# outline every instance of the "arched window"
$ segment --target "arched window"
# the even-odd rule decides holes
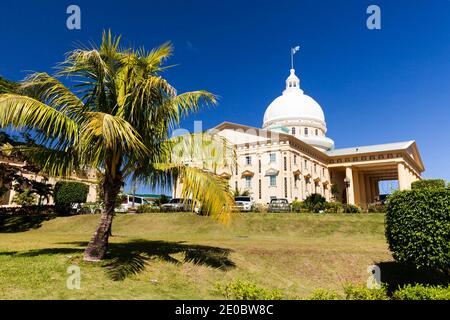
[[[308,128],[304,128],[304,135],[307,136],[308,134]]]
[[[296,130],[295,127],[292,127],[292,131],[291,129],[292,135],[294,135],[296,134]]]
[[[318,129],[315,130],[315,135],[318,136]]]

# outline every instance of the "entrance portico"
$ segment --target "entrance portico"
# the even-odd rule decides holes
[[[328,166],[331,178],[331,183],[336,185],[338,192],[336,198],[344,203],[355,204],[365,208],[370,204],[379,201],[379,181],[398,180],[399,190],[409,189],[412,182],[420,179],[420,174],[424,169],[415,142],[412,141],[407,143],[399,143],[392,146],[382,145],[358,148],[336,150],[329,152],[333,156]]]

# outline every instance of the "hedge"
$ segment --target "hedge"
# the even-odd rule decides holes
[[[420,189],[432,187],[441,188],[445,188],[446,184],[444,179],[424,179],[422,180],[418,180],[411,183],[411,188],[414,189]]]
[[[445,271],[450,271],[450,190],[439,188],[428,188],[420,189],[416,188],[411,190],[399,191],[394,192],[389,198],[385,219],[386,229],[386,236],[390,249],[393,253],[394,258],[399,262],[413,265],[420,269],[435,269]]]
[[[76,203],[86,203],[87,197],[89,190],[89,186],[85,184],[80,182],[66,181],[60,181],[55,184],[54,193],[54,201],[57,206],[70,206]]]
[[[400,300],[450,300],[450,285],[446,287],[440,286],[433,286],[418,284],[413,285],[409,284],[401,288],[400,288],[393,293],[393,299]]]

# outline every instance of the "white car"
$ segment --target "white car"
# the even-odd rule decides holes
[[[235,202],[235,209],[239,211],[244,211],[248,212],[252,210],[254,202],[251,196],[237,196],[234,198]]]
[[[124,198],[120,207],[116,209],[116,212],[126,212],[130,209],[133,208],[137,208],[139,205],[144,204],[153,204],[142,197],[136,196],[135,195],[133,200],[133,195],[126,195]]]

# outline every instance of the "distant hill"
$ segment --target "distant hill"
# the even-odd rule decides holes
[[[17,87],[17,84],[11,81],[5,79],[0,76],[0,94],[10,92],[14,92],[16,87]]]

